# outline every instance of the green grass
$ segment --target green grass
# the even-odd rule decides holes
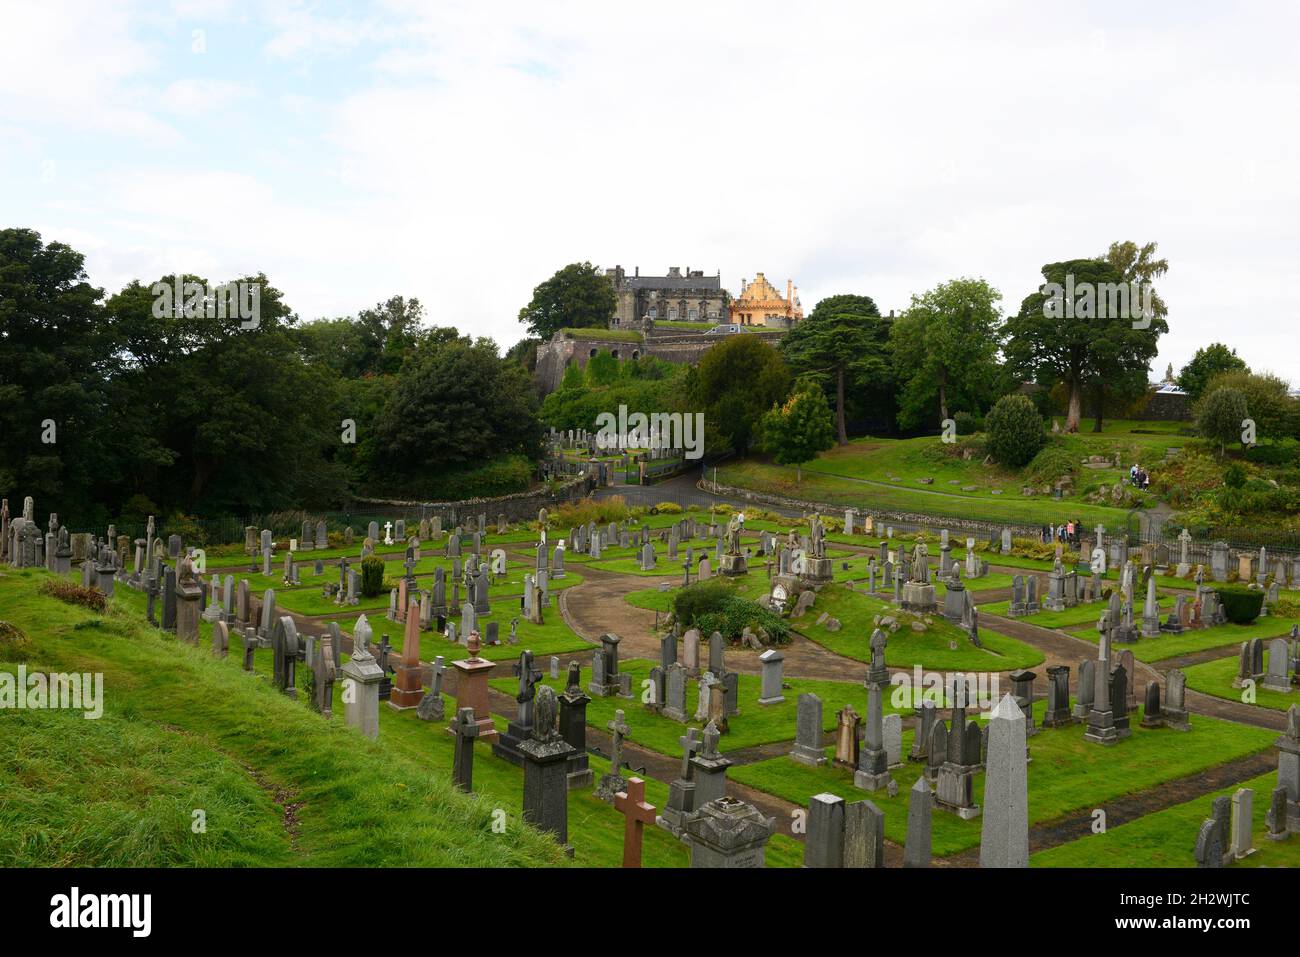
[[[739,713],[729,718],[729,732],[721,737],[719,747],[724,753],[771,742],[793,741],[796,731],[797,700],[801,693],[815,693],[822,699],[824,728],[829,731],[836,726],[836,711],[851,703],[859,714],[866,714],[867,694],[860,683],[807,679],[786,679],[785,702],[759,706],[761,679],[754,675],[740,674],[738,687]],[[587,709],[588,724],[604,730],[613,719],[615,710],[623,710],[634,741],[647,748],[676,758],[683,754],[678,740],[688,726],[703,728],[704,722],[689,721],[688,725],[652,713],[640,703],[654,663],[641,658],[620,662],[620,670],[632,676],[632,700],[615,697],[593,698]],[[686,690],[686,714],[693,716],[698,703],[698,683],[690,681]],[[500,691],[513,694],[517,689],[517,679],[504,677],[492,679],[492,686]],[[566,677],[562,669],[560,680],[555,680],[546,675],[544,682],[562,692]],[[590,679],[590,669],[584,666],[582,670],[584,690]],[[886,697],[884,705],[886,713],[897,711]]]
[[[1139,728],[1140,719],[1133,715],[1131,737],[1110,748],[1086,743],[1081,726],[1042,730],[1028,741],[1032,759],[1028,766],[1029,823],[1051,821],[1068,813],[1105,806],[1106,802],[1270,747],[1276,733],[1195,715],[1192,733]],[[854,801],[868,796],[885,814],[886,836],[901,845],[906,835],[908,791],[923,769],[920,764],[907,763],[892,772],[899,785],[898,797],[891,798],[883,791],[871,795],[854,788],[852,771],[828,765],[813,769],[782,756],[731,769],[730,776],[737,781],[804,807],[812,795],[826,791]],[[933,816],[933,852],[942,857],[979,845],[981,820],[964,821],[936,807]],[[975,803],[983,805],[983,772],[975,776]],[[913,732],[907,729],[903,737],[904,755],[910,749]],[[1046,702],[1038,702],[1034,710],[1040,718]],[[1186,841],[1194,842],[1194,830]]]
[[[1079,604],[1061,611],[1041,611],[1035,614],[1021,617],[1016,620],[1051,629],[1069,628],[1081,625],[1090,625],[1094,626],[1108,606],[1106,601],[1094,601]],[[980,606],[981,612],[1006,617],[1009,611],[1010,601],[1005,600]],[[1172,610],[1175,601],[1168,597],[1161,597],[1158,602],[1163,614]],[[1040,604],[1043,596],[1040,591]]]
[[[1187,630],[1180,634],[1168,634],[1152,638],[1140,638],[1137,643],[1122,646],[1132,651],[1136,659],[1145,662],[1153,662],[1212,649],[1236,645],[1253,638],[1274,638],[1288,635],[1295,620],[1266,616],[1246,625],[1228,624],[1201,629]],[[1071,629],[1069,634],[1096,644],[1100,638],[1094,629]]]
[[[945,621],[937,614],[931,616],[932,623],[924,634],[912,631],[899,611],[891,604],[865,594],[830,585],[820,593],[812,609],[791,623],[802,635],[838,654],[864,662],[870,660],[870,641],[876,615],[900,615],[901,628],[890,636],[886,652],[886,664],[908,668],[918,665],[933,670],[998,671],[1034,667],[1044,660],[1043,653],[1025,643],[981,626],[980,636],[984,649],[975,647],[962,629]],[[815,622],[823,611],[840,620],[843,626],[839,632],[831,632]],[[950,649],[949,640],[957,639],[957,648]]]
[[[236,659],[216,660],[205,650],[186,647],[144,623],[141,595],[122,589],[104,616],[36,595],[34,586],[50,576],[41,570],[0,574],[0,594],[7,619],[25,630],[37,648],[28,670],[103,672],[106,710],[99,722],[53,711],[1,712],[0,783],[6,797],[0,809],[0,855],[9,865],[128,866],[308,865],[313,866],[555,866],[565,861],[551,840],[511,818],[503,835],[492,832],[492,800],[466,798],[450,787],[443,764],[360,738],[340,720],[327,721],[240,669]],[[283,827],[275,800],[301,803],[295,835]],[[207,810],[207,833],[194,833],[190,827],[193,809]],[[384,732],[399,715],[381,715]],[[427,739],[439,736],[427,724],[419,732]]]
[[[1293,835],[1286,841],[1276,842],[1268,838],[1265,819],[1269,806],[1269,797],[1277,782],[1275,773],[1270,773],[1110,828],[1099,834],[1091,834],[1068,843],[1033,854],[1030,859],[1031,867],[1081,867],[1138,868],[1162,867],[1195,868],[1194,850],[1197,833],[1202,822],[1211,816],[1213,799],[1222,796],[1231,797],[1240,786],[1255,791],[1252,806],[1252,834],[1256,852],[1231,867],[1300,867],[1300,837]]]
[[[644,340],[641,333],[633,330],[600,328],[593,327],[591,328],[565,328],[560,330],[560,334],[567,338],[583,340],[604,340],[626,342],[640,342]]]
[[[1243,701],[1244,689],[1234,688],[1232,683],[1239,670],[1239,658],[1236,654],[1184,668],[1188,687],[1200,692],[1228,700]],[[1289,693],[1280,692],[1265,688],[1261,682],[1256,684],[1253,693],[1255,706],[1287,712],[1293,703],[1300,703],[1300,693],[1293,691]],[[1266,646],[1264,653],[1265,663],[1270,656]]]

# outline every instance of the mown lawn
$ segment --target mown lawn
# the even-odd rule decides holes
[[[819,594],[813,607],[801,617],[792,620],[792,625],[804,636],[838,654],[864,662],[870,660],[870,638],[875,626],[875,616],[898,616],[902,627],[888,637],[886,663],[895,667],[910,668],[918,664],[927,669],[958,671],[1003,671],[1037,666],[1045,659],[1043,653],[1024,642],[998,633],[982,624],[979,633],[984,649],[973,646],[964,630],[943,620],[939,614],[930,616],[932,622],[925,633],[914,632],[901,612],[889,603],[860,592],[851,592],[846,588],[829,586]],[[833,633],[815,622],[823,611],[841,621],[841,630]],[[948,647],[951,639],[956,639],[956,649]]]
[[[1029,823],[1049,821],[1069,813],[1090,812],[1109,801],[1270,747],[1276,733],[1193,715],[1191,733],[1141,728],[1139,716],[1133,716],[1131,737],[1110,748],[1085,742],[1081,725],[1042,730],[1028,741],[1032,759],[1028,766]],[[813,769],[782,756],[731,769],[731,778],[804,807],[812,795],[826,791],[854,801],[868,796],[885,814],[886,836],[901,845],[906,837],[908,791],[922,771],[922,765],[908,762],[892,772],[899,785],[898,796],[891,798],[883,791],[871,795],[854,787],[852,771],[828,765]],[[947,856],[980,844],[981,820],[966,821],[936,808],[933,815],[933,848],[935,856]],[[975,776],[975,802],[983,806],[983,772]],[[910,749],[913,733],[910,729],[903,733],[904,755]],[[1036,703],[1035,714],[1040,721],[1045,701]]]
[[[1088,867],[1133,868],[1163,867],[1192,868],[1196,866],[1194,851],[1197,833],[1202,822],[1211,816],[1213,799],[1222,796],[1230,797],[1241,787],[1253,789],[1252,837],[1256,852],[1235,863],[1231,867],[1300,867],[1300,837],[1293,835],[1287,840],[1278,842],[1268,839],[1266,817],[1271,793],[1277,782],[1275,773],[1268,773],[1241,783],[1107,829],[1104,833],[1094,834],[1031,855],[1030,867]]]
[[[772,742],[791,741],[795,738],[797,703],[800,693],[815,693],[822,699],[824,730],[831,731],[836,725],[836,712],[850,703],[861,716],[866,714],[867,695],[862,683],[786,678],[783,703],[764,705],[756,703],[761,693],[761,679],[755,675],[740,674],[738,692],[740,713],[729,718],[729,732],[720,738],[719,749],[728,752]],[[593,698],[587,709],[588,724],[604,730],[612,720],[616,710],[624,710],[626,722],[632,730],[631,739],[644,747],[674,757],[681,757],[682,749],[678,740],[689,726],[703,729],[705,723],[692,720],[685,724],[652,713],[642,703],[643,697],[648,697],[649,670],[655,663],[643,658],[620,662],[620,670],[632,675],[632,700],[617,697]],[[544,672],[543,682],[563,692],[566,679],[567,662],[561,662],[560,679],[550,679],[548,662],[537,660],[534,664]],[[686,691],[687,716],[692,718],[698,703],[698,682],[688,680]],[[506,677],[508,669],[501,678],[492,678],[491,684],[497,690],[512,694],[517,691],[517,679]],[[887,694],[884,701],[885,713],[906,713],[893,707]],[[590,680],[590,668],[582,666],[582,684],[584,691]]]
[[[1250,624],[1242,625],[1229,623],[1208,628],[1187,630],[1180,634],[1163,634],[1159,637],[1141,638],[1134,644],[1122,646],[1132,651],[1136,660],[1153,662],[1210,649],[1229,647],[1254,638],[1271,638],[1288,636],[1296,620],[1276,617],[1263,617]],[[1096,644],[1100,640],[1095,628],[1070,628],[1069,634]],[[1140,627],[1140,604],[1137,619]]]
[[[1188,688],[1217,697],[1237,701],[1245,701],[1246,689],[1234,688],[1232,683],[1239,670],[1239,658],[1236,654],[1184,668]],[[1249,702],[1260,707],[1287,712],[1292,704],[1300,703],[1300,688],[1287,693],[1266,689],[1260,681],[1253,690],[1254,700]],[[1265,670],[1270,656],[1266,645],[1264,652]]]

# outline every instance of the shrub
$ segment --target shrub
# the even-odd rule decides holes
[[[28,659],[32,651],[32,641],[20,628],[6,621],[0,621],[0,660],[14,662],[20,662]]]
[[[683,510],[679,504],[671,502],[661,502],[650,508],[650,514],[657,515],[681,514]]]
[[[576,527],[594,521],[598,524],[605,524],[624,521],[631,514],[623,496],[612,496],[598,500],[587,497],[575,502],[563,502],[549,514],[550,524],[560,527]]]
[[[1249,461],[1264,465],[1279,466],[1290,466],[1300,459],[1300,443],[1293,439],[1287,438],[1266,444],[1253,446],[1246,451],[1246,457]]]
[[[985,430],[984,417],[964,411],[959,411],[953,417],[957,435],[961,437],[970,436]]]
[[[1237,624],[1249,624],[1257,618],[1262,610],[1264,595],[1264,590],[1230,586],[1217,589],[1217,593],[1222,603],[1228,621]]]
[[[790,639],[790,625],[777,615],[752,600],[733,594],[724,598],[717,609],[700,615],[695,624],[705,636],[715,631],[720,632],[728,642],[738,641],[746,626],[757,632],[760,628],[765,629],[772,644],[786,644]]]
[[[202,546],[207,544],[207,533],[196,517],[182,513],[176,513],[163,524],[168,535],[175,534],[180,536],[187,546]]]
[[[69,604],[81,605],[98,612],[104,611],[107,604],[107,597],[96,588],[87,588],[71,581],[62,579],[52,579],[44,582],[39,589],[40,593]]]
[[[1247,474],[1244,466],[1238,462],[1233,462],[1225,469],[1223,479],[1224,485],[1230,488],[1237,489],[1243,488],[1246,483]]]
[[[1008,467],[1018,468],[1030,462],[1044,445],[1046,438],[1042,419],[1031,401],[1023,395],[1015,394],[1000,398],[985,418],[986,444],[994,460]]]
[[[696,582],[678,591],[673,600],[673,609],[677,620],[684,627],[694,627],[701,616],[717,611],[721,608],[724,601],[734,595],[734,590],[730,583],[720,578],[714,578],[703,581]]]
[[[384,585],[384,561],[373,554],[365,558],[361,564],[361,592],[366,597],[374,597],[382,593]]]
[[[1072,473],[1076,463],[1076,457],[1067,449],[1058,445],[1049,445],[1037,453],[1026,468],[1024,477],[1027,483],[1032,485],[1053,484],[1063,477]]]

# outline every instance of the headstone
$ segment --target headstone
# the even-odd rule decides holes
[[[798,700],[796,722],[796,742],[790,755],[795,761],[812,766],[824,765],[826,761],[822,739],[822,702],[815,693],[802,693]]]

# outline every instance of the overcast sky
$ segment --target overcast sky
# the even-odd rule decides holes
[[[869,293],[885,311],[906,307],[910,295],[957,276],[982,276],[1000,290],[1009,313],[1039,284],[1043,263],[1103,253],[1112,240],[1156,241],[1171,270],[1157,286],[1171,311],[1154,374],[1215,339],[1229,342],[1252,365],[1300,383],[1300,348],[1292,283],[1300,253],[1299,5],[1292,3],[799,2],[531,2],[241,3],[212,0],[136,4],[0,1],[0,226],[30,226],[85,253],[91,280],[111,294],[128,281],[184,270],[218,281],[262,269],[303,318],[348,315],[397,293],[421,299],[433,321],[512,345],[524,334],[515,317],[539,281],[576,259],[661,275],[670,265],[717,271],[733,294],[760,270],[778,287],[794,278],[806,310],[830,293]]]

